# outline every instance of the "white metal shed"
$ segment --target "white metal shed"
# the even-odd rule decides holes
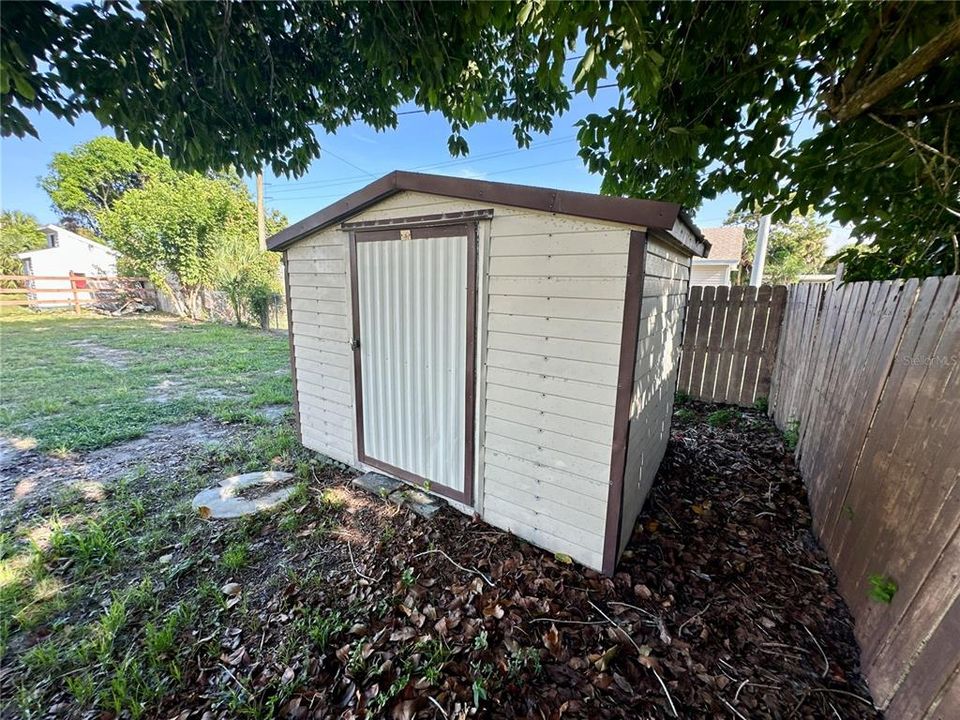
[[[375,469],[448,498],[456,506],[551,551],[566,553],[590,568],[612,573],[651,485],[668,440],[692,256],[703,256],[709,246],[675,203],[637,200],[396,171],[271,237],[267,246],[284,253],[295,411],[301,439],[305,446],[361,469]]]

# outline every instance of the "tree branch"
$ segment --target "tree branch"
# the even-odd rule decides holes
[[[835,99],[838,105],[844,103],[848,95],[853,92],[855,86],[862,76],[868,64],[872,57],[883,31],[896,10],[899,3],[891,2],[884,5],[878,22],[874,25],[859,51],[854,66],[840,84]]]
[[[831,109],[831,113],[838,124],[857,118],[901,87],[929,70],[941,60],[960,48],[960,19],[951,22],[942,32],[916,51],[895,67],[856,92],[848,101],[838,107]]]
[[[913,137],[901,129],[887,122],[872,112],[867,115],[873,120],[900,135],[915,147],[924,150],[933,155],[938,156],[950,163],[956,164],[960,161],[947,153],[942,152],[936,148],[918,139]]]

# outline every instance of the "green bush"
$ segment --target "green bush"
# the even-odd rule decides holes
[[[266,327],[268,319],[271,297],[274,294],[269,286],[265,283],[259,281],[254,283],[246,290],[246,297],[248,308],[250,313],[262,327]]]

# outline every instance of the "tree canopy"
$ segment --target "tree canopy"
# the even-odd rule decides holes
[[[200,169],[234,166],[247,173],[267,165],[277,173],[302,174],[321,151],[313,126],[332,132],[357,121],[381,130],[397,125],[397,108],[408,101],[444,116],[452,129],[447,142],[453,154],[468,152],[464,130],[491,117],[511,121],[518,145],[526,145],[532,132],[548,132],[575,92],[595,93],[601,85],[616,84],[621,98],[579,123],[580,155],[591,170],[602,174],[605,193],[668,198],[693,208],[727,190],[740,195],[740,209],[775,209],[778,221],[811,209],[853,226],[855,236],[874,239],[869,255],[887,260],[886,275],[960,272],[960,196],[957,88],[960,84],[960,18],[957,3],[898,2],[778,3],[651,2],[365,3],[228,2],[213,3],[80,3],[67,10],[53,3],[5,3],[0,30],[0,84],[3,133],[20,135],[35,132],[24,109],[43,109],[69,119],[86,110],[126,139],[169,157],[175,166]],[[566,63],[574,58],[573,82],[567,86]]]
[[[41,185],[51,198],[53,207],[67,223],[95,231],[98,227],[98,217],[107,210],[127,191],[143,187],[150,178],[171,179],[175,172],[168,161],[143,147],[138,147],[102,135],[78,146],[69,152],[56,153],[51,161],[48,174],[41,179]]]
[[[46,238],[34,216],[16,210],[0,212],[0,275],[19,275],[22,270],[22,262],[13,256],[16,254],[44,247],[46,243]]]
[[[171,179],[152,178],[141,188],[126,192],[99,217],[104,238],[122,254],[123,269],[146,276],[169,289],[185,314],[195,317],[200,316],[199,293],[202,288],[220,287],[228,292],[239,320],[242,300],[257,287],[275,285],[279,260],[278,255],[260,251],[257,235],[256,208],[245,186],[236,178],[181,172]],[[286,224],[286,219],[273,213],[268,219],[268,228],[275,232]]]

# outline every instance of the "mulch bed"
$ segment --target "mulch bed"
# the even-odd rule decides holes
[[[340,543],[328,542],[324,583],[302,588],[293,583],[263,600],[258,632],[231,630],[224,636],[221,663],[188,678],[194,690],[167,699],[162,717],[200,717],[218,688],[233,683],[221,667],[250,687],[276,688],[278,677],[296,687],[275,710],[282,716],[301,718],[513,718],[828,718],[878,718],[860,675],[851,619],[824,554],[814,538],[803,485],[778,432],[762,414],[747,411],[733,427],[715,428],[702,421],[712,407],[692,404],[698,419],[675,422],[669,449],[652,492],[616,575],[612,579],[574,565],[447,508],[429,523],[347,487],[342,478],[323,481],[355,495],[357,503],[344,513]],[[364,616],[320,650],[304,638],[302,650],[292,661],[269,660],[270,649],[287,625],[311,610],[365,607]],[[442,646],[440,673],[424,676]],[[230,716],[215,703],[209,717]]]

